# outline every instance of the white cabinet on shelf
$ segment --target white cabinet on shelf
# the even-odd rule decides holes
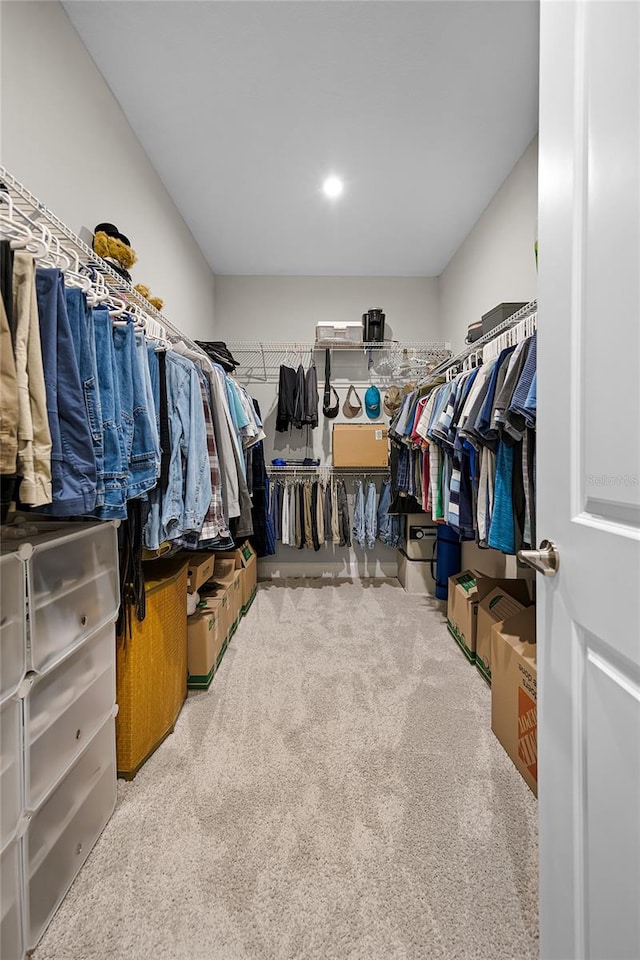
[[[2,760],[0,770],[0,868],[1,872],[0,953],[1,960],[21,960],[27,950],[33,951],[114,810],[116,797],[115,722],[115,621],[120,603],[116,523],[41,523],[29,524],[23,541],[2,544],[2,662],[0,693]]]

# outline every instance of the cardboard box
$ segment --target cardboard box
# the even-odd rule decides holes
[[[207,608],[188,618],[187,649],[188,677],[188,686],[192,688],[208,688],[215,672],[219,657],[226,639],[220,630],[221,610],[220,605],[213,608]]]
[[[379,423],[364,423],[360,424],[342,423],[333,425],[332,434],[333,456],[333,467],[386,467],[389,459],[388,448],[388,430]]]
[[[233,621],[231,615],[229,589],[224,585],[219,585],[221,586],[208,588],[206,593],[202,598],[202,606],[198,608],[200,613],[209,610],[219,610],[219,626],[220,638],[223,643],[228,641],[231,628]]]
[[[469,661],[475,663],[476,647],[477,589],[477,575],[475,570],[466,570],[449,578],[448,593],[447,622],[448,629]]]
[[[494,625],[507,619],[519,612],[530,603],[529,590],[526,581],[515,579],[497,580],[479,577],[477,599],[478,603],[476,633],[476,665],[486,680],[491,683],[491,632]]]
[[[506,579],[487,577],[475,569],[468,569],[449,578],[447,619],[449,631],[471,663],[477,662],[478,650],[478,637],[480,626],[478,620],[478,604],[499,586],[510,596],[522,601],[518,608],[529,604],[529,592],[525,581],[514,579]],[[491,654],[487,650],[483,639],[480,646],[480,657],[486,660],[486,669],[489,669]],[[488,640],[490,646],[490,630],[496,620],[490,620]]]
[[[233,559],[235,565],[235,569],[243,571],[242,582],[242,601],[241,614],[246,614],[255,596],[257,585],[257,556],[250,543],[246,542],[233,551],[218,553],[218,558]]]
[[[243,574],[242,570],[234,570],[234,576],[228,587],[230,626],[230,639],[236,630],[241,616],[242,604],[242,590]]]
[[[187,589],[189,593],[193,593],[199,590],[199,588],[213,576],[215,567],[215,553],[189,553],[184,555],[188,561],[187,584]]]
[[[226,559],[218,557],[216,561],[215,574],[214,580],[218,583],[228,585],[233,582],[235,574],[235,561],[232,559]]]
[[[537,684],[536,621],[535,607],[531,606],[492,628],[492,677],[491,706],[492,730],[533,792],[537,797]]]

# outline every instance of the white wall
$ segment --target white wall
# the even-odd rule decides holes
[[[371,308],[383,307],[386,314],[386,337],[424,341],[439,339],[438,308],[438,282],[435,278],[357,277],[321,277],[220,276],[216,276],[216,315],[217,329],[222,339],[237,340],[313,340],[316,322],[325,321],[361,321],[362,314]]]
[[[438,339],[438,281],[432,278],[306,277],[257,277],[217,276],[216,281],[216,330],[220,339],[230,341],[313,341],[316,323],[323,321],[361,321],[361,314],[372,307],[383,307],[387,316],[385,335],[401,340],[426,341]],[[378,543],[373,551],[363,551],[359,548],[323,548],[317,553],[279,546],[276,559],[261,563],[261,575],[285,574],[298,575],[307,572],[353,575],[396,575],[397,552]],[[333,424],[346,421],[342,413],[332,422],[321,415],[318,429],[275,433],[277,402],[277,372],[275,368],[267,384],[254,379],[249,382],[251,393],[259,401],[266,426],[265,455],[268,463],[275,455],[288,458],[319,457],[323,463],[331,463],[331,433]],[[375,369],[370,374],[364,354],[334,351],[332,381],[343,403],[349,383],[354,383],[363,401],[367,386],[372,382],[384,389],[384,380]],[[320,391],[324,378],[324,354],[316,355]],[[353,479],[349,478],[347,484],[352,506]],[[366,422],[364,412],[356,422]],[[306,367],[310,357],[303,357]]]
[[[440,276],[440,330],[442,339],[452,340],[454,352],[462,348],[468,325],[501,302],[529,301],[537,297],[537,274],[535,266],[534,245],[537,235],[537,199],[538,195],[537,172],[537,137],[525,152]]]
[[[131,271],[134,283],[144,283],[165,302],[164,314],[189,335],[207,337],[212,333],[214,313],[214,278],[211,270],[110,91],[59,2],[2,2],[0,9],[1,49],[1,163],[76,233],[101,221],[113,222],[130,239],[139,259]]]

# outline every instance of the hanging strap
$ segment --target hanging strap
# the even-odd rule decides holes
[[[323,413],[325,417],[332,419],[336,417],[339,411],[339,397],[334,388],[332,388],[330,380],[331,376],[330,348],[325,350],[325,381],[323,399]],[[332,393],[335,403],[331,406]]]

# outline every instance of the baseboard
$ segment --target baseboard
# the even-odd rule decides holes
[[[397,579],[398,566],[396,561],[364,560],[317,562],[286,562],[266,559],[258,561],[258,580],[264,580],[286,578],[328,578],[383,579]]]

